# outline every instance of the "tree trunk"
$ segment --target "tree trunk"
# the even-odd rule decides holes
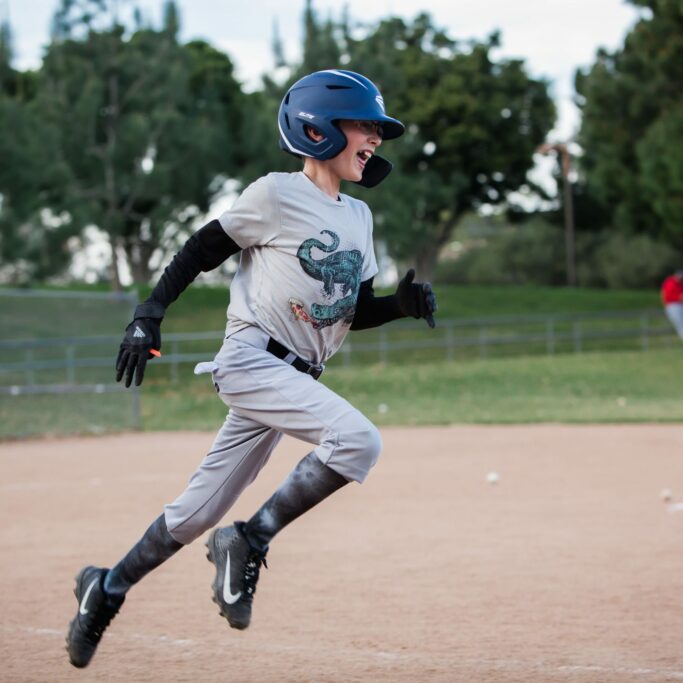
[[[416,277],[416,281],[426,282],[427,281],[432,281],[436,270],[436,266],[438,258],[439,246],[433,244],[433,248],[426,249],[417,254],[415,259]]]
[[[429,241],[425,241],[415,256],[416,280],[423,281],[433,281],[436,271],[439,254],[442,248],[449,240],[462,214],[454,212],[454,217],[447,221],[440,223]]]
[[[115,168],[115,156],[117,145],[118,101],[118,80],[115,72],[108,79],[108,96],[109,104],[106,122],[106,139],[104,161],[104,174],[106,197],[105,230],[109,236],[112,247],[112,260],[111,277],[112,289],[117,292],[122,290],[119,272],[119,256],[117,252],[118,240],[115,235],[119,232],[113,228],[119,228],[119,223],[117,213],[117,188]]]
[[[122,291],[122,286],[119,273],[119,256],[117,250],[116,239],[109,235],[109,241],[111,246],[112,254],[109,267],[111,287],[112,291],[118,293]]]
[[[152,274],[149,264],[150,259],[154,251],[153,246],[148,243],[132,237],[125,242],[125,250],[133,279],[135,284],[140,285],[148,285]]]

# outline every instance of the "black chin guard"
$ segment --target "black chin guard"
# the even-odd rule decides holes
[[[393,164],[387,160],[374,154],[368,161],[365,166],[361,180],[356,183],[363,187],[371,188],[376,186],[387,177],[393,168]]]

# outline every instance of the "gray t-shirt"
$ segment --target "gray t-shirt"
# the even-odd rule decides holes
[[[335,201],[317,187],[303,172],[291,173],[270,173],[248,186],[230,209],[218,218],[226,233],[242,248],[239,267],[231,285],[231,299],[228,309],[227,336],[251,324],[259,327],[296,354],[312,363],[323,363],[336,352],[348,331],[353,318],[360,284],[378,273],[372,238],[372,214],[365,203],[343,194]]]

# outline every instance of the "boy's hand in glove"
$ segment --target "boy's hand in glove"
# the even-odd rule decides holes
[[[415,275],[415,270],[411,268],[399,283],[395,296],[399,306],[404,315],[416,318],[424,318],[431,329],[435,327],[435,321],[433,315],[437,310],[436,296],[430,283],[413,283]]]
[[[147,361],[153,357],[160,355],[161,341],[160,324],[163,318],[165,311],[164,307],[154,302],[145,302],[136,308],[134,320],[127,326],[123,340],[121,344],[116,362],[116,382],[120,381],[125,376],[125,386],[129,388],[135,374],[135,386],[142,384]]]

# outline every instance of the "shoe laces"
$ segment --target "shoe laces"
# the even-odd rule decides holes
[[[259,578],[261,564],[267,569],[268,567],[264,553],[251,548],[249,552],[245,566],[243,579],[245,592],[252,597],[256,590],[256,585]]]
[[[85,634],[88,639],[95,644],[97,644],[111,621],[118,612],[120,606],[111,602],[105,598],[93,613],[92,618],[88,620],[87,627]]]

